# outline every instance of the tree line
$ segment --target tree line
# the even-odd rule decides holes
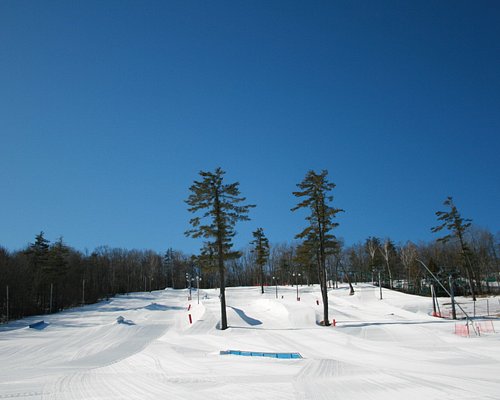
[[[343,210],[332,205],[334,184],[328,180],[328,171],[309,171],[293,193],[299,202],[291,211],[302,209],[308,210],[305,226],[295,237],[294,242],[270,244],[263,227],[253,232],[253,239],[246,248],[236,251],[232,249],[236,223],[248,220],[252,206],[240,194],[239,183],[225,183],[223,170],[217,168],[214,172],[200,171],[200,180],[193,183],[186,204],[194,216],[190,222],[192,227],[185,235],[202,240],[199,254],[189,255],[170,248],[161,254],[151,250],[131,250],[103,247],[96,248],[91,254],[79,251],[66,244],[61,237],[52,243],[40,232],[26,248],[12,253],[0,246],[0,321],[32,315],[54,312],[67,308],[97,302],[118,294],[162,289],[168,287],[179,289],[193,284],[196,277],[202,277],[200,288],[219,288],[221,296],[221,329],[227,328],[224,290],[226,286],[260,286],[262,294],[265,286],[295,284],[320,284],[325,324],[328,325],[328,289],[343,281],[349,284],[353,295],[356,282],[378,282],[379,273],[383,286],[415,294],[428,295],[430,278],[417,260],[423,261],[445,285],[450,275],[454,277],[458,294],[475,296],[496,291],[500,286],[500,237],[472,225],[471,220],[462,217],[451,196],[444,201],[445,210],[436,212],[438,225],[430,229],[434,232],[446,234],[429,243],[396,243],[389,238],[370,237],[361,242],[346,246],[333,232],[338,225],[334,217]]]

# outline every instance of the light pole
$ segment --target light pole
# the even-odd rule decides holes
[[[51,283],[50,288],[50,298],[49,309],[49,313],[52,313],[52,307],[53,291],[53,283]]]
[[[276,296],[276,300],[278,297],[278,288],[277,281],[278,281],[277,277],[273,276],[272,278],[274,282],[275,280],[275,286]]]
[[[382,293],[381,278],[381,272],[382,271],[378,270],[378,276],[379,284],[380,296],[380,300],[382,300]]]
[[[293,272],[292,275],[293,276],[295,277],[295,282],[297,294],[296,293],[297,301],[299,301],[298,284],[298,277],[302,276],[300,275],[302,274]]]
[[[197,289],[197,299],[198,297],[197,301],[199,305],[200,294],[199,289],[199,283],[202,279],[201,277],[197,276],[196,275]]]
[[[188,273],[186,273],[186,278],[189,290],[189,299],[190,301],[192,297],[191,290],[192,290],[191,283],[191,275]]]
[[[7,284],[6,289],[6,319],[7,323],[9,320],[9,287]]]

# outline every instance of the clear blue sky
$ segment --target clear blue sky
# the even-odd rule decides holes
[[[288,211],[297,203],[291,193],[309,169],[327,169],[336,185],[334,205],[344,209],[336,234],[350,244],[371,236],[390,237],[397,242],[431,240],[430,228],[436,224],[435,214],[448,194],[453,196],[463,215],[496,234],[500,228],[500,2],[494,1],[113,1],[0,1],[0,245],[12,250],[23,248],[41,229],[52,242],[62,235],[67,243],[81,250],[101,245],[162,251],[170,247],[187,252],[196,252],[201,242],[183,236],[190,218],[184,202],[199,170],[225,169],[228,182],[239,181],[242,194],[258,207],[251,211],[252,221],[237,226],[236,248],[250,242],[252,229],[263,227],[271,242],[291,241],[304,225],[304,215]]]

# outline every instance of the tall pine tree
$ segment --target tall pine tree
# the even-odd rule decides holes
[[[300,190],[292,193],[297,197],[303,199],[296,207],[292,208],[292,212],[302,208],[309,209],[310,213],[306,219],[309,224],[303,231],[296,235],[296,238],[306,240],[316,259],[316,263],[318,268],[318,275],[322,294],[324,321],[325,326],[329,325],[328,310],[328,300],[326,276],[326,255],[333,252],[337,246],[336,237],[330,232],[339,224],[332,221],[338,213],[344,210],[334,208],[329,205],[333,200],[333,196],[329,194],[336,185],[327,179],[328,171],[324,169],[321,173],[317,173],[311,170],[306,175],[302,182],[296,185]]]
[[[261,288],[261,293],[264,294],[264,267],[268,260],[269,256],[269,242],[262,228],[258,228],[257,230],[252,233],[254,238],[254,240],[250,243],[254,246],[252,250],[256,257],[256,263],[258,267],[259,273],[259,277]]]
[[[225,260],[238,257],[240,253],[231,251],[232,243],[231,241],[235,234],[235,226],[237,222],[249,220],[248,211],[255,205],[243,205],[245,198],[240,196],[239,183],[225,184],[223,180],[225,173],[220,167],[213,172],[200,171],[201,181],[195,181],[190,188],[191,193],[186,202],[189,206],[188,211],[195,213],[200,212],[201,216],[194,217],[189,221],[193,228],[185,233],[192,238],[204,238],[208,242],[205,246],[213,250],[217,263],[219,273],[220,285],[221,317],[221,330],[227,329],[227,320],[225,294]]]
[[[174,282],[174,259],[173,250],[174,249],[170,248],[165,252],[163,259],[163,263],[165,275],[170,274],[170,278],[171,286],[174,290],[175,287]]]
[[[39,306],[41,306],[45,303],[44,286],[46,283],[45,270],[48,266],[49,262],[49,254],[50,242],[44,237],[44,233],[42,230],[35,238],[35,242],[30,244],[26,252],[30,260],[31,275],[33,280],[33,295],[35,303]]]
[[[437,211],[436,214],[438,221],[442,221],[442,224],[430,229],[434,233],[438,232],[444,229],[448,230],[449,233],[443,237],[437,239],[438,242],[446,243],[453,238],[458,239],[460,245],[461,253],[464,263],[466,273],[472,297],[475,302],[476,298],[475,283],[474,285],[475,276],[470,257],[470,251],[465,240],[465,232],[471,225],[472,220],[462,218],[460,213],[454,203],[452,197],[448,196],[443,204],[449,208],[449,211]]]
[[[63,242],[63,238],[61,236],[57,241],[50,246],[49,253],[49,259],[47,264],[43,270],[43,278],[48,288],[52,286],[55,292],[53,299],[54,307],[50,306],[50,309],[54,310],[58,310],[63,303],[64,305],[64,292],[63,288],[66,284],[67,279],[67,275],[69,271],[68,257],[70,253],[70,248]]]

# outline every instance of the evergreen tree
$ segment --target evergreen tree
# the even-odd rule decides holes
[[[443,204],[449,208],[449,211],[437,211],[436,214],[438,221],[442,221],[442,224],[430,229],[434,233],[446,229],[449,233],[443,237],[437,239],[437,241],[445,243],[454,238],[458,239],[460,245],[461,253],[463,259],[472,297],[475,302],[476,297],[474,281],[475,277],[470,257],[470,251],[465,240],[465,232],[471,225],[472,220],[462,218],[460,213],[454,203],[452,197],[448,196]]]
[[[299,266],[304,273],[308,286],[312,276],[311,276],[314,271],[315,262],[316,258],[313,250],[314,244],[305,240],[298,245],[293,260],[295,264]]]
[[[310,223],[302,232],[296,235],[296,238],[306,240],[316,258],[319,280],[322,294],[324,321],[325,326],[329,325],[328,310],[328,301],[326,275],[326,255],[335,251],[337,245],[335,236],[330,233],[339,224],[332,221],[337,213],[341,212],[344,210],[333,208],[328,204],[333,201],[333,196],[327,193],[333,190],[335,184],[327,180],[328,171],[324,170],[319,174],[311,170],[306,175],[302,182],[296,185],[301,190],[292,193],[299,198],[304,198],[292,211],[305,208],[310,210],[310,215],[305,219]]]
[[[58,281],[62,279],[67,272],[68,268],[68,264],[67,259],[70,249],[64,243],[61,236],[54,244],[50,246],[49,253],[49,261],[43,270],[46,280],[52,282]]]
[[[250,208],[255,206],[241,204],[247,199],[240,197],[239,183],[224,184],[223,179],[225,173],[220,167],[213,172],[200,171],[201,181],[195,181],[190,188],[191,193],[186,202],[189,206],[188,211],[193,213],[202,212],[201,216],[194,217],[189,221],[193,228],[185,233],[194,238],[203,238],[208,240],[208,247],[214,251],[218,266],[220,283],[221,319],[221,330],[227,329],[227,320],[225,296],[225,270],[224,261],[239,256],[238,252],[231,251],[232,244],[231,240],[235,234],[234,229],[236,222],[249,220],[248,213]]]
[[[201,249],[199,255],[192,257],[193,261],[200,269],[200,274],[203,273],[203,283],[208,287],[218,287],[219,285],[217,277],[218,265],[217,260],[215,256],[215,251],[213,243],[204,243],[204,245]]]
[[[200,251],[200,255],[196,257],[196,261],[204,271],[211,272],[216,272],[218,264],[216,258],[216,251],[214,243],[206,242]]]
[[[70,250],[63,242],[62,236],[54,243],[49,247],[48,261],[46,265],[42,268],[43,280],[48,287],[54,286],[56,291],[56,295],[54,298],[55,311],[65,301],[62,298],[63,292],[62,288],[65,282],[65,278],[69,270],[68,261],[68,257]]]
[[[44,236],[44,232],[42,230],[35,238],[35,242],[29,245],[28,254],[32,257],[32,261],[36,268],[40,268],[46,265],[48,260],[50,243]]]
[[[33,295],[35,303],[41,307],[44,302],[43,286],[45,282],[44,271],[47,268],[49,260],[49,252],[50,242],[44,237],[44,233],[42,230],[35,238],[35,242],[30,244],[25,253],[26,253],[30,260],[31,275],[33,282]]]
[[[170,272],[171,287],[175,289],[174,282],[174,261],[173,252],[172,248],[169,248],[165,253],[164,258],[163,256],[163,261],[165,276]]]
[[[263,228],[258,228],[253,234],[254,240],[250,243],[254,245],[254,247],[252,250],[256,257],[256,263],[258,267],[259,271],[259,275],[261,287],[261,293],[264,294],[264,266],[267,262],[269,257],[269,242],[264,233]]]

